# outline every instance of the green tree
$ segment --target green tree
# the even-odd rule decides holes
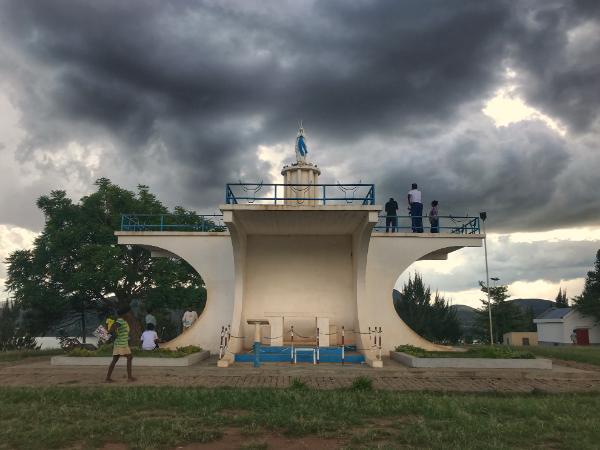
[[[457,342],[462,334],[461,327],[455,312],[446,300],[436,292],[432,301],[431,291],[429,287],[425,287],[421,274],[415,273],[414,278],[410,278],[404,285],[399,297],[394,302],[395,309],[404,322],[418,334],[431,341],[444,343]]]
[[[508,287],[504,285],[489,288],[491,302],[492,320],[492,327],[495,343],[501,342],[504,334],[513,331],[526,331],[530,329],[530,322],[533,314],[524,314],[522,310],[514,303],[507,301],[509,296]],[[485,299],[481,299],[482,307],[477,310],[476,325],[478,332],[478,337],[484,342],[489,342],[490,338],[489,325],[489,318],[487,294],[488,290],[484,283],[480,282],[481,291],[486,295]]]
[[[0,301],[0,352],[4,351],[30,349],[34,349],[38,348],[36,340],[25,332],[19,325],[19,320],[20,312],[13,302],[9,300],[7,301]]]
[[[81,313],[83,331],[85,327],[85,311],[91,309],[100,311],[108,307],[106,297],[114,292],[120,306],[129,305],[133,299],[145,300],[155,307],[182,307],[192,303],[200,310],[200,302],[207,301],[202,277],[187,262],[174,258],[152,259],[148,251],[139,247],[118,245],[114,231],[120,229],[121,213],[162,214],[169,212],[146,186],[140,185],[136,193],[118,187],[104,177],[95,182],[96,191],[75,203],[62,191],[54,191],[37,199],[37,206],[45,216],[45,226],[31,250],[18,250],[7,258],[8,272],[6,287],[18,306],[26,311],[25,322],[32,333],[43,334],[68,311],[75,310]],[[177,207],[176,214],[189,216],[196,214]],[[133,332],[139,331],[135,325]]]
[[[588,272],[585,282],[582,294],[573,299],[574,308],[582,314],[585,315],[594,317],[597,322],[600,322],[600,250],[597,251],[594,269]]]
[[[566,292],[566,288],[563,292],[562,288],[559,288],[559,291],[555,300],[556,307],[559,308],[568,308],[569,306],[567,297]]]

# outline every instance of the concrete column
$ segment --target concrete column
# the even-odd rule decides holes
[[[328,335],[329,331],[329,317],[316,317],[316,325],[319,330],[320,335],[319,338],[319,347],[329,347],[330,340],[330,336]]]
[[[284,184],[296,184],[313,185],[318,184],[318,177],[321,171],[311,163],[301,164],[297,163],[284,167],[281,172],[284,178]],[[285,187],[285,194],[286,198],[298,198],[301,200],[286,200],[283,204],[297,206],[313,206],[318,203],[315,199],[321,191],[317,188],[312,186],[307,189],[304,187]]]
[[[270,346],[283,346],[283,333],[284,335],[283,326],[283,321],[284,321],[283,317],[272,317],[268,319],[270,326]]]

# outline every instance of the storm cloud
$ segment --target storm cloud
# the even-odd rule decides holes
[[[0,194],[0,209],[15,211],[2,222],[34,228],[34,208],[19,212],[14,204],[31,204],[38,189],[67,188],[80,193],[100,175],[131,188],[140,183],[149,184],[165,202],[203,210],[213,210],[222,200],[225,182],[266,180],[270,165],[257,157],[258,145],[288,148],[286,159],[292,159],[297,120],[304,119],[312,157],[324,170],[324,181],[376,182],[379,202],[391,195],[402,198],[413,180],[422,185],[426,201],[439,199],[443,213],[465,214],[488,210],[490,229],[506,232],[598,223],[599,197],[591,186],[597,184],[600,86],[600,12],[596,2],[554,1],[525,2],[329,1],[286,2],[52,1],[12,1],[0,3],[0,83],[18,114],[23,134],[14,145],[0,149],[12,188]],[[524,121],[499,128],[481,111],[487,100],[508,83],[530,104],[565,125],[568,134],[562,136],[539,119]],[[507,80],[508,69],[517,75]]]

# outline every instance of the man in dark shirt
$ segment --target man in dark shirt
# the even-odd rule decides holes
[[[398,220],[397,215],[398,205],[396,201],[392,198],[385,204],[386,218],[386,232],[388,232],[391,224],[392,232],[396,232],[398,225]]]

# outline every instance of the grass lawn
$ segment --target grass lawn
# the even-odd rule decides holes
[[[571,395],[469,395],[375,391],[364,389],[326,391],[306,389],[296,382],[296,387],[287,389],[215,389],[166,387],[44,388],[0,388],[0,448],[39,449],[79,446],[86,448],[100,447],[107,442],[124,443],[134,449],[162,449],[193,442],[208,442],[220,439],[226,430],[237,429],[244,438],[245,448],[266,448],[265,436],[276,434],[342,439],[346,448],[397,448],[402,446],[428,448],[582,448],[597,448],[600,441],[600,394]]]
[[[541,357],[553,358],[590,364],[600,366],[600,346],[532,346],[527,348],[527,350]]]
[[[64,354],[64,351],[60,349],[48,349],[46,350],[26,350],[4,351],[0,352],[0,362],[7,362],[16,361],[31,357],[50,356],[60,355]]]
[[[410,345],[404,345],[396,347],[396,351],[405,353],[418,358],[476,358],[499,359],[536,359],[534,354],[521,348],[513,348],[505,346],[485,346],[469,347],[465,352],[442,351],[428,351],[421,348]]]

